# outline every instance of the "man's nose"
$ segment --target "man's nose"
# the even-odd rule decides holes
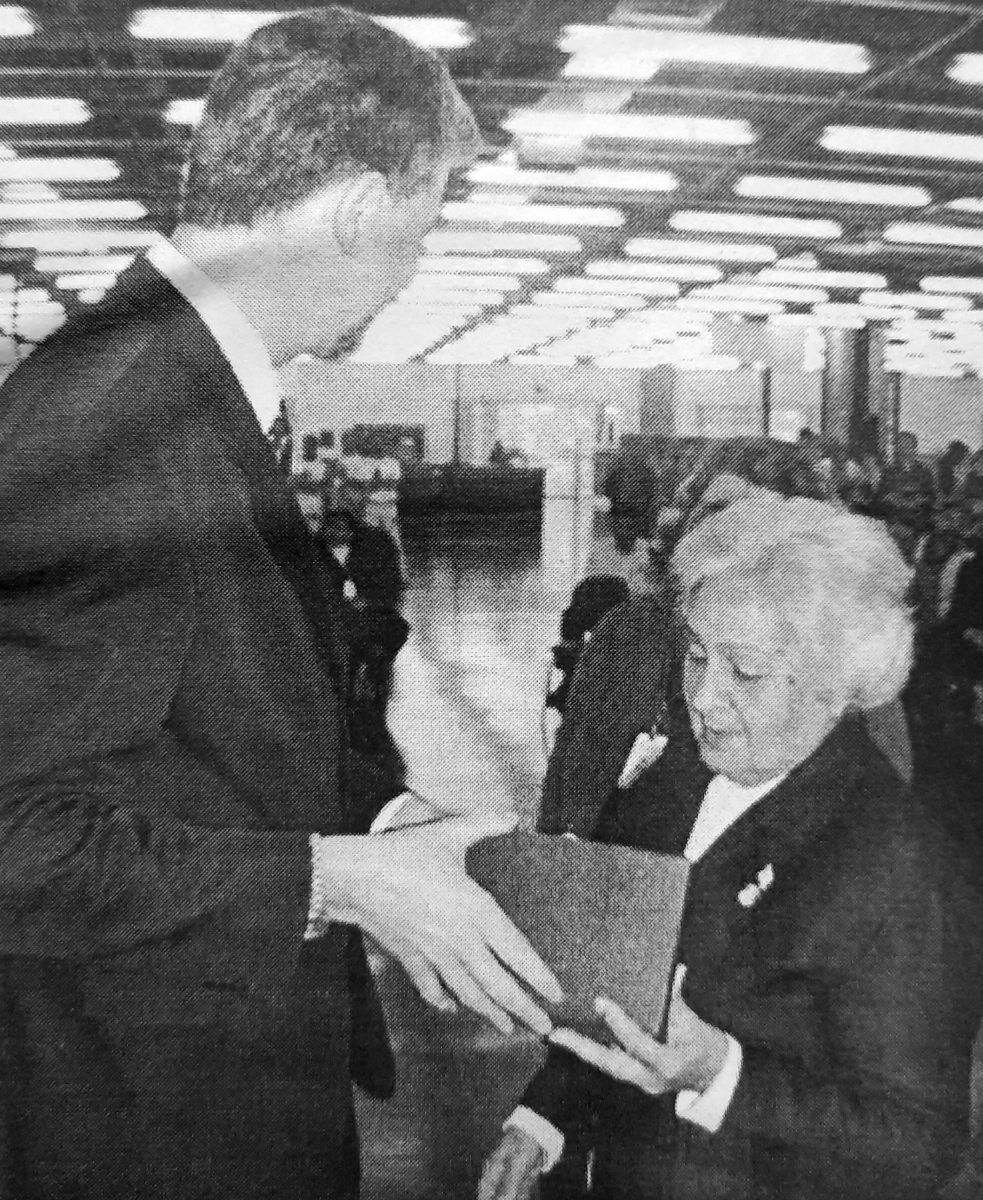
[[[716,713],[728,712],[731,705],[731,681],[725,667],[710,660],[706,664],[698,685],[693,695],[691,704],[702,717],[709,717]]]

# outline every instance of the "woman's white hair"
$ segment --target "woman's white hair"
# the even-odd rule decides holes
[[[907,680],[912,660],[913,626],[907,595],[912,573],[883,524],[822,501],[787,497],[758,489],[705,519],[678,542],[672,561],[685,607],[691,604],[702,585],[721,578],[745,584],[749,599],[764,603],[793,628],[803,649],[814,658],[820,692],[829,688],[843,708],[874,709],[897,697]]]

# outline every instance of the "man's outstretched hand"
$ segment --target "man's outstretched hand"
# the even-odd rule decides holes
[[[441,1009],[454,1010],[455,1000],[487,1018],[503,1032],[512,1032],[515,1017],[543,1036],[552,1028],[546,1012],[528,996],[518,980],[551,1003],[563,998],[559,982],[489,894],[472,881],[464,871],[465,851],[473,842],[514,828],[514,819],[492,816],[452,818],[435,824],[377,835],[312,838],[314,894],[320,898],[318,918],[358,926],[401,962],[425,1001]]]

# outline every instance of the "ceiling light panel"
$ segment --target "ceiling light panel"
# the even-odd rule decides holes
[[[486,274],[472,274],[460,272],[449,272],[444,274],[434,271],[415,275],[404,291],[420,292],[450,287],[460,289],[512,291],[517,290],[523,286],[523,280],[518,276],[504,273]]]
[[[537,275],[546,273],[549,269],[549,264],[544,260],[536,258],[501,256],[497,257],[446,255],[422,257],[417,263],[419,272],[501,273],[523,275]]]
[[[921,289],[930,292],[946,292],[968,294],[983,294],[983,277],[955,276],[926,276],[920,282]]]
[[[513,161],[480,163],[469,171],[467,176],[470,182],[485,186],[504,186],[534,189],[558,189],[600,191],[621,191],[635,193],[668,192],[678,188],[678,177],[666,171],[626,170],[621,169],[578,167],[568,171],[527,169],[519,166]]]
[[[30,36],[36,32],[36,27],[32,18],[24,7],[12,5],[0,5],[0,37],[25,37]]]
[[[637,309],[646,307],[646,303],[643,297],[627,293],[609,293],[561,292],[540,292],[533,294],[530,298],[533,304],[549,307],[566,307],[583,306],[589,304],[611,309]]]
[[[769,318],[769,324],[786,327],[858,329],[864,328],[867,322],[865,317],[859,312],[855,315],[823,314],[817,311],[810,313],[789,313],[777,314]]]
[[[624,253],[634,257],[652,257],[678,259],[696,259],[722,262],[727,261],[754,263],[771,263],[777,259],[777,251],[773,246],[753,243],[731,243],[723,242],[639,237],[630,239],[624,247]]]
[[[417,291],[408,289],[399,294],[398,302],[424,306],[431,304],[459,305],[468,303],[485,306],[497,306],[505,302],[505,292],[489,290],[485,291],[475,291],[449,288],[443,289],[430,289]]]
[[[940,309],[953,310],[970,308],[972,304],[970,297],[955,295],[934,295],[918,292],[894,293],[879,291],[862,292],[859,298],[861,305],[885,307],[900,307],[920,309]]]
[[[676,302],[681,309],[694,309],[707,312],[728,313],[764,316],[785,312],[785,307],[782,302],[721,297],[693,297],[687,296]]]
[[[946,207],[957,211],[961,211],[976,214],[983,214],[983,198],[975,197],[961,197],[948,203]]]
[[[822,288],[775,285],[760,283],[739,284],[735,283],[723,283],[706,290],[697,289],[692,295],[709,295],[768,300],[775,300],[800,304],[808,304],[823,303],[829,300],[829,293]]]
[[[807,202],[823,202],[879,206],[922,207],[931,203],[931,195],[927,189],[919,186],[868,183],[856,180],[838,180],[830,179],[748,175],[741,178],[734,186],[734,193],[745,198],[766,199],[786,199]]]
[[[637,28],[605,25],[568,25],[557,43],[563,53],[585,56],[585,65],[589,70],[591,61],[611,61],[616,79],[618,59],[626,58],[633,72],[627,78],[647,78],[637,73],[646,62],[652,63],[651,75],[664,60],[730,66],[845,74],[862,74],[870,68],[870,55],[864,47],[856,44],[793,39],[665,30],[651,31]]]
[[[497,254],[502,252],[524,254],[574,254],[582,252],[582,243],[575,235],[521,232],[500,232],[441,229],[430,234],[425,238],[424,247],[429,254],[447,253],[451,254],[468,253]]]
[[[976,247],[983,247],[983,228],[899,222],[888,225],[883,234],[884,239],[889,242]]]
[[[842,229],[838,222],[824,219],[809,219],[734,212],[680,211],[672,214],[669,223],[673,228],[684,231],[742,234],[830,240],[842,237]]]
[[[968,84],[983,84],[983,54],[975,53],[958,54],[946,71],[947,77],[957,82]]]
[[[553,286],[556,291],[579,293],[608,292],[629,293],[645,297],[670,298],[679,294],[679,285],[665,280],[641,279],[627,279],[607,277],[590,278],[582,276],[564,276],[556,279]]]
[[[822,147],[830,151],[888,156],[943,159],[983,162],[983,138],[970,135],[931,131],[859,126],[835,126],[827,126],[820,140]]]
[[[181,98],[170,101],[164,111],[163,116],[168,123],[193,126],[200,122],[204,109],[205,99]]]
[[[36,202],[0,201],[0,220],[9,221],[92,220],[109,220],[128,221],[139,220],[147,216],[147,210],[141,203],[131,200],[59,200]]]
[[[62,255],[42,255],[35,259],[34,269],[41,273],[104,272],[118,273],[126,269],[134,260],[134,255],[72,255],[64,254]]]
[[[108,158],[88,157],[20,157],[0,160],[0,181],[98,182],[112,182],[120,177],[120,168],[114,160]]]
[[[116,275],[112,273],[72,273],[58,276],[55,281],[55,286],[62,290],[82,290],[94,288],[110,288],[116,281]]]
[[[762,283],[797,286],[803,284],[836,289],[887,289],[887,280],[883,275],[866,272],[853,272],[830,270],[811,270],[807,271],[775,268],[767,268],[758,273],[757,278]]]
[[[0,124],[29,126],[44,125],[79,125],[91,120],[91,111],[85,102],[77,98],[42,96],[0,96]]]
[[[586,264],[585,273],[590,276],[611,277],[632,277],[679,280],[686,282],[718,282],[723,276],[719,268],[711,264],[693,263],[678,263],[655,261],[600,260]]]
[[[128,28],[132,37],[145,40],[232,42],[244,40],[260,27],[289,14],[287,10],[246,11],[234,9],[194,9],[174,7],[152,7],[138,10],[131,18]],[[474,37],[467,22],[453,18],[434,16],[411,17],[405,16],[376,16],[372,18],[415,44],[434,49],[456,49],[470,45]]]
[[[494,203],[449,202],[443,205],[441,215],[447,221],[466,221],[495,224],[538,224],[555,226],[618,227],[624,224],[624,215],[620,210],[602,206],[576,206]]]
[[[743,146],[755,142],[756,134],[750,124],[744,120],[667,115],[623,113],[599,113],[537,109],[522,109],[506,119],[503,128],[519,137],[559,137],[579,141],[592,138],[662,142],[684,142]]]
[[[137,230],[94,228],[85,230],[75,230],[22,228],[0,234],[0,245],[10,248],[30,248],[55,253],[91,252],[100,253],[115,248],[133,247],[140,248],[149,247],[163,240],[163,235],[154,230]]]

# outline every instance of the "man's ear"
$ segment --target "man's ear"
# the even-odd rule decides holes
[[[355,257],[368,241],[373,241],[380,217],[386,214],[393,204],[386,179],[379,172],[366,172],[342,185],[340,192],[335,198],[331,221],[332,232],[337,243],[344,254]]]

